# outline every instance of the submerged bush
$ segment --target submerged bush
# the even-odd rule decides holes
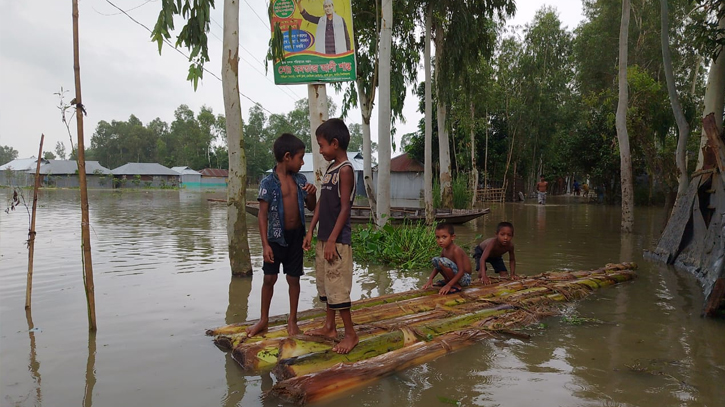
[[[371,224],[353,230],[352,237],[352,246],[354,261],[388,265],[401,270],[417,270],[429,268],[432,257],[439,255],[440,251],[435,240],[434,228],[421,223],[412,224],[408,223],[398,226],[388,224],[381,229]]]
[[[380,230],[373,224],[357,227],[353,227],[351,239],[352,243],[353,260],[358,263],[378,264],[385,265],[401,270],[420,270],[430,268],[432,257],[440,255],[440,248],[436,245],[434,228],[421,223],[408,223],[394,226],[389,224]],[[311,250],[305,252],[306,260],[314,261],[317,238],[314,236]]]

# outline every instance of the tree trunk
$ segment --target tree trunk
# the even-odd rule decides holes
[[[393,18],[393,0],[382,0],[382,8],[381,29],[379,55],[380,55],[379,98],[378,131],[378,155],[379,159],[378,170],[377,196],[378,214],[378,226],[382,227],[387,223],[390,212],[391,200],[390,192],[391,190],[390,179],[391,142],[390,135],[391,117],[390,84],[392,36]]]
[[[723,129],[723,105],[725,102],[725,52],[721,51],[716,59],[711,63],[708,75],[708,81],[704,97],[704,101],[703,118],[707,117],[709,114],[714,113],[715,124],[719,129]],[[708,140],[705,130],[703,130],[701,139],[697,169],[702,169],[704,161],[703,151]],[[719,21],[718,29],[725,31],[725,15]],[[721,3],[721,11],[725,7],[725,3]]]
[[[374,99],[376,86],[372,86],[372,98],[365,93],[363,78],[358,78],[356,82],[362,119],[363,145],[363,171],[364,187],[371,211],[371,215],[373,218],[373,223],[377,224],[377,203],[373,186],[372,159],[372,148],[370,122],[372,111],[372,102]]]
[[[310,130],[311,140],[315,183],[317,191],[318,198],[322,189],[320,189],[323,176],[329,164],[324,158],[317,147],[315,134],[318,127],[329,118],[329,113],[327,107],[326,84],[312,84],[308,86],[308,100],[310,119]]]
[[[449,140],[449,136],[447,130],[447,106],[441,94],[441,86],[439,82],[439,70],[437,65],[435,73],[436,75],[437,100],[437,117],[439,148],[439,159],[441,204],[443,208],[453,208],[453,202],[451,182],[452,180],[451,171],[451,164]],[[436,49],[436,60],[438,61],[442,58],[444,34],[441,24],[437,24],[435,41]]]
[[[677,146],[676,161],[679,173],[677,196],[674,204],[677,205],[679,198],[683,196],[687,190],[689,178],[687,171],[686,149],[690,131],[689,125],[684,115],[677,92],[675,83],[669,46],[669,38],[668,7],[667,0],[660,0],[661,12],[661,41],[663,60],[663,68],[665,73],[669,97],[677,125],[679,134]]]
[[[433,184],[432,175],[432,96],[431,53],[431,35],[432,13],[432,3],[428,3],[425,20],[424,68],[425,72],[425,120],[424,163],[424,196],[426,219],[427,225],[432,225],[435,220],[435,214],[433,206],[433,195],[432,188]]]
[[[623,233],[632,233],[634,219],[633,208],[634,204],[633,191],[632,168],[628,133],[627,132],[627,108],[628,102],[627,71],[628,33],[630,14],[630,4],[629,0],[623,0],[622,5],[622,12],[619,41],[619,71],[618,75],[619,81],[619,97],[616,115],[616,128],[618,137],[620,154],[621,187],[622,195],[622,212],[621,229]]]
[[[470,180],[472,191],[472,200],[471,204],[473,208],[476,204],[478,184],[478,180],[479,174],[476,165],[475,145],[476,147],[475,138],[475,111],[473,102],[471,100],[470,105],[470,117],[471,121],[470,134],[471,156],[471,180]]]
[[[72,6],[73,24],[73,39],[75,86],[75,97],[77,128],[77,160],[80,189],[81,210],[82,258],[84,272],[83,277],[87,302],[87,306],[90,331],[97,331],[95,304],[94,283],[91,250],[89,213],[84,151],[84,134],[83,121],[85,110],[82,104],[79,47],[79,20],[78,0],[73,0]]]
[[[248,242],[246,215],[246,196],[247,172],[246,157],[243,134],[238,74],[239,26],[239,2],[234,0],[224,0],[222,75],[223,96],[225,108],[229,169],[227,192],[227,233],[228,247],[231,271],[233,276],[252,276],[252,268]]]

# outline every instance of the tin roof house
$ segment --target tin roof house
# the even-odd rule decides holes
[[[16,159],[4,164],[0,166],[0,185],[5,186],[13,186],[24,187],[34,185],[34,176],[38,160],[35,156],[30,158]],[[48,160],[41,158],[41,165],[48,162]]]
[[[206,169],[201,170],[201,188],[227,188],[228,170],[224,169],[204,168]]]
[[[73,160],[53,160],[41,159],[39,173],[43,185],[48,187],[71,188],[77,188],[80,184],[77,162]],[[32,157],[27,159],[14,160],[0,167],[0,185],[29,186],[34,185],[34,175],[36,171],[37,159]],[[110,186],[110,170],[102,166],[96,161],[86,161],[85,165],[87,185],[90,188],[102,188]]]
[[[41,165],[39,173],[42,177],[42,181],[45,186],[50,186],[62,188],[76,188],[80,186],[80,180],[78,174],[78,165],[76,160],[47,160],[48,162]],[[110,188],[112,184],[110,170],[102,165],[97,161],[85,161],[86,184],[88,188]]]
[[[424,166],[418,161],[413,158],[406,152],[391,159],[390,171],[391,193],[391,200],[403,200],[405,201],[414,200],[419,203],[424,187],[423,183],[424,179]],[[375,190],[377,193],[378,172],[376,167],[373,172],[373,180]]]
[[[176,171],[157,163],[127,163],[110,171],[113,177],[113,184],[114,188],[130,188],[151,187],[162,188],[179,186],[181,175]]]
[[[180,178],[181,186],[185,188],[197,188],[201,187],[201,178],[202,174],[199,172],[194,170],[187,166],[179,166],[170,168],[180,174]]]

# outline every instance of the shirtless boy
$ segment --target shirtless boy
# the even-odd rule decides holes
[[[466,252],[454,243],[455,237],[454,227],[450,224],[442,223],[436,226],[435,234],[437,243],[442,249],[441,256],[432,258],[432,262],[434,268],[428,280],[422,289],[427,289],[434,285],[433,280],[439,273],[444,279],[435,284],[441,286],[439,294],[455,293],[460,291],[462,287],[470,285],[471,281],[471,265],[470,260]]]
[[[316,206],[316,187],[308,182],[305,176],[298,172],[304,163],[305,144],[293,134],[285,133],[278,137],[273,146],[273,152],[277,162],[271,174],[265,177],[260,183],[258,200],[259,204],[258,223],[263,249],[263,268],[264,277],[261,296],[262,307],[260,321],[246,329],[247,336],[253,336],[266,331],[268,326],[270,305],[281,264],[289,286],[290,311],[287,326],[288,336],[300,333],[297,323],[297,313],[300,291],[300,278],[303,274],[303,240],[306,234],[305,229],[304,206],[313,211]]]
[[[502,256],[506,253],[509,253],[509,264],[511,271],[511,278],[515,279],[515,271],[516,263],[514,249],[514,245],[512,241],[514,233],[513,225],[509,222],[500,222],[497,226],[496,236],[487,239],[482,242],[475,248],[474,255],[474,259],[476,263],[476,270],[480,272],[480,281],[484,284],[490,284],[490,280],[486,274],[486,261],[493,267],[494,271],[504,278],[508,278],[508,272],[504,264]]]

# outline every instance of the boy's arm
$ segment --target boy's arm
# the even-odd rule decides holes
[[[316,186],[310,183],[306,183],[303,189],[307,194],[305,198],[305,204],[308,210],[313,211],[315,210],[317,201],[316,198]]]
[[[269,203],[266,201],[261,199],[259,201],[258,223],[259,231],[263,248],[263,257],[265,262],[270,263],[274,263],[274,258],[272,249],[268,241],[267,229],[268,223],[268,215]]]
[[[515,279],[515,275],[516,261],[515,257],[514,246],[512,242],[511,244],[511,248],[509,252],[509,264],[511,271],[511,279]]]
[[[350,215],[351,209],[351,205],[350,198],[352,191],[354,180],[353,171],[350,165],[345,165],[340,169],[339,176],[339,185],[341,205],[341,209],[333,229],[327,241],[335,243]],[[334,244],[325,246],[324,258],[331,262],[337,254],[336,249]]]
[[[302,248],[306,251],[311,249],[311,244],[313,232],[319,219],[319,207],[315,207],[314,213],[308,230],[304,239],[303,238],[303,243]]]
[[[490,284],[490,279],[487,277],[485,263],[490,254],[490,253],[495,242],[490,242],[486,247],[481,255],[479,268],[480,274],[480,282],[486,285]]]
[[[437,269],[434,268],[429,278],[422,288],[423,289],[427,289],[433,286],[433,280],[434,279],[438,272]]]
[[[463,277],[464,273],[471,273],[471,266],[470,261],[467,257],[466,253],[459,247],[455,252],[453,260],[459,270],[448,283],[439,290],[439,294],[443,295],[448,293],[453,286],[457,284],[459,280]]]

